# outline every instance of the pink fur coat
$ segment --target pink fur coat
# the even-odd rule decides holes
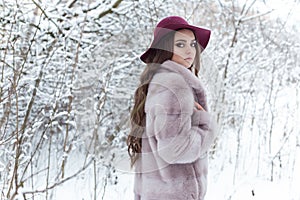
[[[136,200],[203,200],[206,192],[207,184],[207,175],[208,163],[207,152],[215,137],[216,132],[214,123],[209,113],[204,111],[196,110],[194,103],[196,100],[207,112],[207,105],[205,92],[199,80],[191,71],[181,65],[169,60],[162,64],[158,71],[154,76],[149,86],[145,107],[146,117],[146,130],[142,139],[142,153],[135,164],[135,180],[134,191]]]

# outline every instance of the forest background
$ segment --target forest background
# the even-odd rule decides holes
[[[208,200],[273,199],[300,200],[300,192],[296,187],[300,182],[300,106],[299,88],[300,72],[299,64],[300,40],[300,9],[298,0],[174,0],[0,0],[0,200],[27,199],[111,199],[132,199],[132,173],[124,165],[128,160],[126,146],[126,137],[129,131],[129,114],[133,104],[133,94],[139,83],[139,77],[145,66],[138,58],[150,43],[154,27],[161,18],[171,15],[179,15],[185,18],[192,24],[212,29],[211,41],[203,54],[200,78],[207,90],[210,109],[219,124],[219,135],[209,154],[210,159]]]

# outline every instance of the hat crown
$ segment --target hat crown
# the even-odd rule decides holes
[[[168,26],[169,25],[178,24],[182,24],[186,25],[189,23],[186,20],[180,17],[176,16],[171,16],[169,17],[168,17],[160,21],[157,25],[157,27],[163,28]]]
[[[173,30],[179,29],[181,25],[182,26],[189,25],[187,21],[184,19],[178,16],[171,16],[166,18],[165,18],[158,23],[154,31],[154,36],[157,37],[157,35],[161,34],[164,35]]]

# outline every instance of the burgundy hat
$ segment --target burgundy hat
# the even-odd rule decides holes
[[[211,32],[210,30],[194,26],[188,24],[188,22],[184,19],[178,16],[171,16],[163,19],[158,23],[154,31],[154,38],[149,49],[144,53],[140,57],[142,61],[146,63],[146,59],[151,51],[152,51],[152,47],[156,45],[160,40],[162,38],[169,33],[180,29],[189,29],[193,31],[195,35],[196,39],[198,43],[202,47],[203,51],[206,47],[209,41]]]

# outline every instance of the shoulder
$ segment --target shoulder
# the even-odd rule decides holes
[[[183,78],[178,74],[171,72],[164,73],[159,73],[154,76],[149,86],[148,91],[146,105],[146,111],[151,107],[159,106],[164,108],[165,112],[170,113],[176,114],[181,113],[191,113],[193,108],[194,103],[194,98],[192,90]]]
[[[155,74],[151,82],[151,84],[158,84],[164,87],[171,89],[178,89],[180,88],[184,89],[188,89],[189,87],[188,83],[185,80],[180,74],[172,72],[163,72]]]
[[[171,72],[164,72],[160,73],[157,73],[153,78],[149,85],[148,92],[150,92],[150,94],[156,94],[160,93],[161,96],[164,91],[165,95],[171,96],[175,95],[176,96],[189,96],[193,95],[193,93],[192,89],[181,75],[177,73]]]

